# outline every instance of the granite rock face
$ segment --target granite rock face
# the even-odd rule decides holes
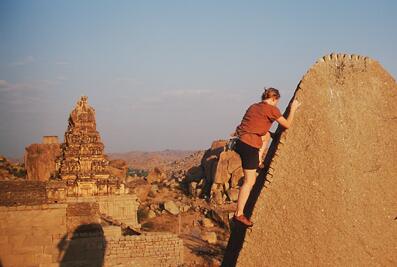
[[[291,128],[285,131],[277,129],[276,140],[269,149],[267,161],[271,161],[268,173],[262,173],[258,178],[270,180],[257,196],[251,195],[254,205],[251,218],[255,224],[250,232],[246,232],[241,250],[235,252],[238,266],[395,266],[397,262],[396,244],[397,230],[396,220],[397,200],[397,85],[394,79],[378,62],[364,57],[335,54],[320,59],[303,77],[293,97],[302,102]],[[232,256],[230,249],[236,234],[232,232],[232,236],[224,261],[225,267]],[[262,184],[258,183],[256,189]]]
[[[24,157],[25,167],[27,171],[27,180],[42,181],[47,181],[51,178],[56,176],[57,172],[56,163],[57,158],[61,155],[61,145],[56,143],[51,144],[32,144],[25,148],[25,153]]]
[[[215,199],[218,198],[218,203],[222,204],[227,194],[226,192],[231,188],[237,189],[243,178],[243,173],[240,156],[236,152],[226,149],[227,140],[217,140],[212,143],[211,148],[208,149],[203,156],[201,163],[205,179],[203,184],[203,188],[206,192],[210,186],[211,197]]]

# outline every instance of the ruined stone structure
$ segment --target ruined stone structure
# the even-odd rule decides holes
[[[100,214],[104,214],[119,222],[136,229],[140,228],[141,226],[138,222],[137,212],[139,204],[136,195],[132,194],[126,194],[122,195],[97,196],[81,197],[71,197],[67,198],[67,203],[79,203],[83,202],[92,203],[98,203],[98,209]]]
[[[66,182],[67,187],[66,194],[69,196],[84,196],[118,194],[122,194],[126,192],[123,184],[127,171],[126,165],[120,160],[114,160],[111,165],[104,152],[104,145],[101,141],[100,134],[96,129],[95,110],[88,104],[86,96],[82,96],[74,109],[70,114],[68,127],[65,133],[64,143],[58,144],[58,136],[43,136],[42,144],[32,144],[26,148],[25,159],[28,180],[46,181],[60,179]]]
[[[116,178],[110,176],[109,167],[109,162],[104,154],[104,146],[101,141],[99,133],[96,129],[95,111],[88,103],[86,96],[82,96],[74,109],[70,114],[68,127],[65,133],[65,140],[62,146],[62,156],[58,159],[57,163],[59,170],[59,177],[63,180],[67,181],[68,186],[73,187],[73,191],[67,193],[70,195],[82,195],[84,196],[113,193],[111,189],[116,190],[119,186]]]
[[[27,179],[32,180],[47,181],[53,179],[61,179],[67,182],[68,187],[67,194],[73,196],[79,196],[115,194],[123,193],[124,189],[122,183],[126,175],[127,169],[126,165],[120,160],[114,160],[112,166],[104,153],[104,145],[101,141],[100,134],[96,129],[95,110],[88,103],[88,97],[82,96],[69,117],[68,129],[65,133],[64,143],[59,144],[57,136],[43,136],[42,144],[32,144],[26,148],[25,157],[25,163],[27,171]]]
[[[135,195],[129,194],[123,183],[127,168],[125,162],[121,160],[113,160],[111,165],[104,154],[104,146],[96,129],[95,110],[89,106],[86,96],[82,96],[70,115],[64,143],[60,145],[56,136],[43,136],[43,144],[33,144],[26,148],[25,161],[28,172],[28,180],[39,180],[45,183],[37,183],[29,182],[20,184],[16,183],[2,183],[4,190],[0,190],[1,204],[6,205],[23,205],[51,203],[79,202],[83,201],[99,203],[99,211],[129,226],[136,228],[140,227],[137,218],[138,203]],[[14,184],[18,188],[12,188]]]
[[[396,240],[397,234],[396,220],[397,166],[395,160],[397,156],[397,84],[391,75],[386,72],[378,62],[364,57],[353,55],[333,54],[320,59],[304,76],[293,97],[303,103],[297,112],[292,127],[284,131],[279,127],[266,159],[266,169],[258,178],[247,205],[245,212],[250,215],[254,223],[252,230],[246,232],[238,226],[233,230],[223,262],[225,266],[257,266],[397,266]]]
[[[45,144],[57,144],[59,143],[58,138],[58,136],[43,136],[42,143]]]
[[[0,261],[3,266],[9,267],[32,266],[95,266],[100,267],[123,266],[138,266],[142,267],[157,266],[180,266],[183,262],[183,242],[175,234],[167,233],[148,233],[140,235],[132,235],[123,236],[120,227],[100,224],[98,212],[98,203],[94,202],[73,202],[75,203],[47,204],[11,207],[0,206]]]
[[[82,96],[71,113],[64,143],[60,145],[56,136],[44,136],[41,144],[33,144],[26,148],[25,161],[28,173],[28,180],[14,181],[0,181],[0,265],[9,267],[30,266],[177,266],[183,264],[183,243],[181,239],[170,233],[138,233],[140,227],[137,214],[139,203],[135,194],[130,194],[123,183],[128,167],[123,160],[114,160],[110,162],[104,154],[104,146],[96,129],[95,110],[87,104],[87,96]]]
[[[63,153],[63,157],[60,162],[60,177],[65,180],[74,180],[78,179],[87,181],[99,179],[109,179],[109,172],[107,169],[109,162],[104,155],[104,146],[101,141],[99,133],[96,129],[95,111],[88,103],[88,98],[83,95],[70,115],[68,127],[65,133],[65,141],[62,147]]]

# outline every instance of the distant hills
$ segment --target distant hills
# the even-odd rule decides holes
[[[188,156],[199,151],[197,150],[172,150],[166,149],[168,150],[148,152],[142,151],[133,151],[122,153],[107,153],[109,160],[118,159],[122,159],[126,161],[129,167],[140,169],[148,169],[156,167],[160,167],[168,164],[174,161],[178,161],[183,159]]]
[[[175,161],[179,161],[195,153],[199,152],[199,150],[174,150],[169,149],[161,151],[150,151],[152,152],[144,151],[133,151],[122,153],[106,153],[109,160],[117,159],[121,159],[126,161],[128,166],[133,168],[140,169],[150,169],[156,167],[160,167],[166,165]],[[18,158],[14,157],[6,157],[10,162],[19,163],[25,162],[23,156]]]

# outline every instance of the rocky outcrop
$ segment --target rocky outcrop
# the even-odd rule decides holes
[[[148,176],[147,175],[146,180],[150,183],[156,182],[160,182],[167,178],[167,177],[166,173],[160,168],[156,167],[149,171]]]
[[[227,141],[223,140],[217,140],[212,143],[210,149],[208,149],[205,153],[201,162],[201,166],[203,167],[204,173],[205,178],[208,180],[214,181],[215,176],[220,155],[225,149],[225,147],[227,143]]]
[[[26,171],[23,165],[23,164],[12,162],[5,157],[1,155],[0,156],[0,180],[14,180],[25,179],[26,177]]]
[[[320,59],[304,76],[298,86],[294,98],[302,102],[291,128],[285,131],[279,128],[276,134],[276,139],[270,148],[266,160],[268,172],[260,175],[249,200],[246,211],[255,224],[249,233],[237,226],[232,233],[224,260],[224,266],[233,266],[236,258],[238,266],[391,266],[397,265],[397,255],[395,249],[397,230],[396,224],[397,168],[395,161],[397,157],[397,85],[393,77],[385,71],[379,63],[368,58],[354,55],[333,54]],[[266,177],[269,181],[261,192]]]
[[[60,144],[32,144],[25,148],[25,153],[24,158],[25,166],[27,173],[27,179],[37,181],[47,181],[51,178],[57,177],[57,171],[56,160],[61,154],[61,148]]]
[[[241,165],[241,160],[239,156],[236,152],[226,149],[227,140],[217,140],[212,143],[211,148],[205,152],[201,161],[201,166],[192,168],[187,172],[187,177],[190,182],[189,191],[193,194],[192,190],[197,194],[203,192],[211,197],[216,203],[220,204],[224,202],[227,198],[232,201],[236,201],[234,191],[238,189],[243,177],[243,173]]]

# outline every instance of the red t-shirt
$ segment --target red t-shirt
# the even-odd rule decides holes
[[[249,145],[256,148],[260,148],[263,144],[261,136],[265,135],[269,130],[271,126],[274,121],[282,116],[280,110],[275,106],[269,104],[265,102],[259,102],[250,106],[247,110],[240,124],[236,129],[236,132],[240,140]]]

